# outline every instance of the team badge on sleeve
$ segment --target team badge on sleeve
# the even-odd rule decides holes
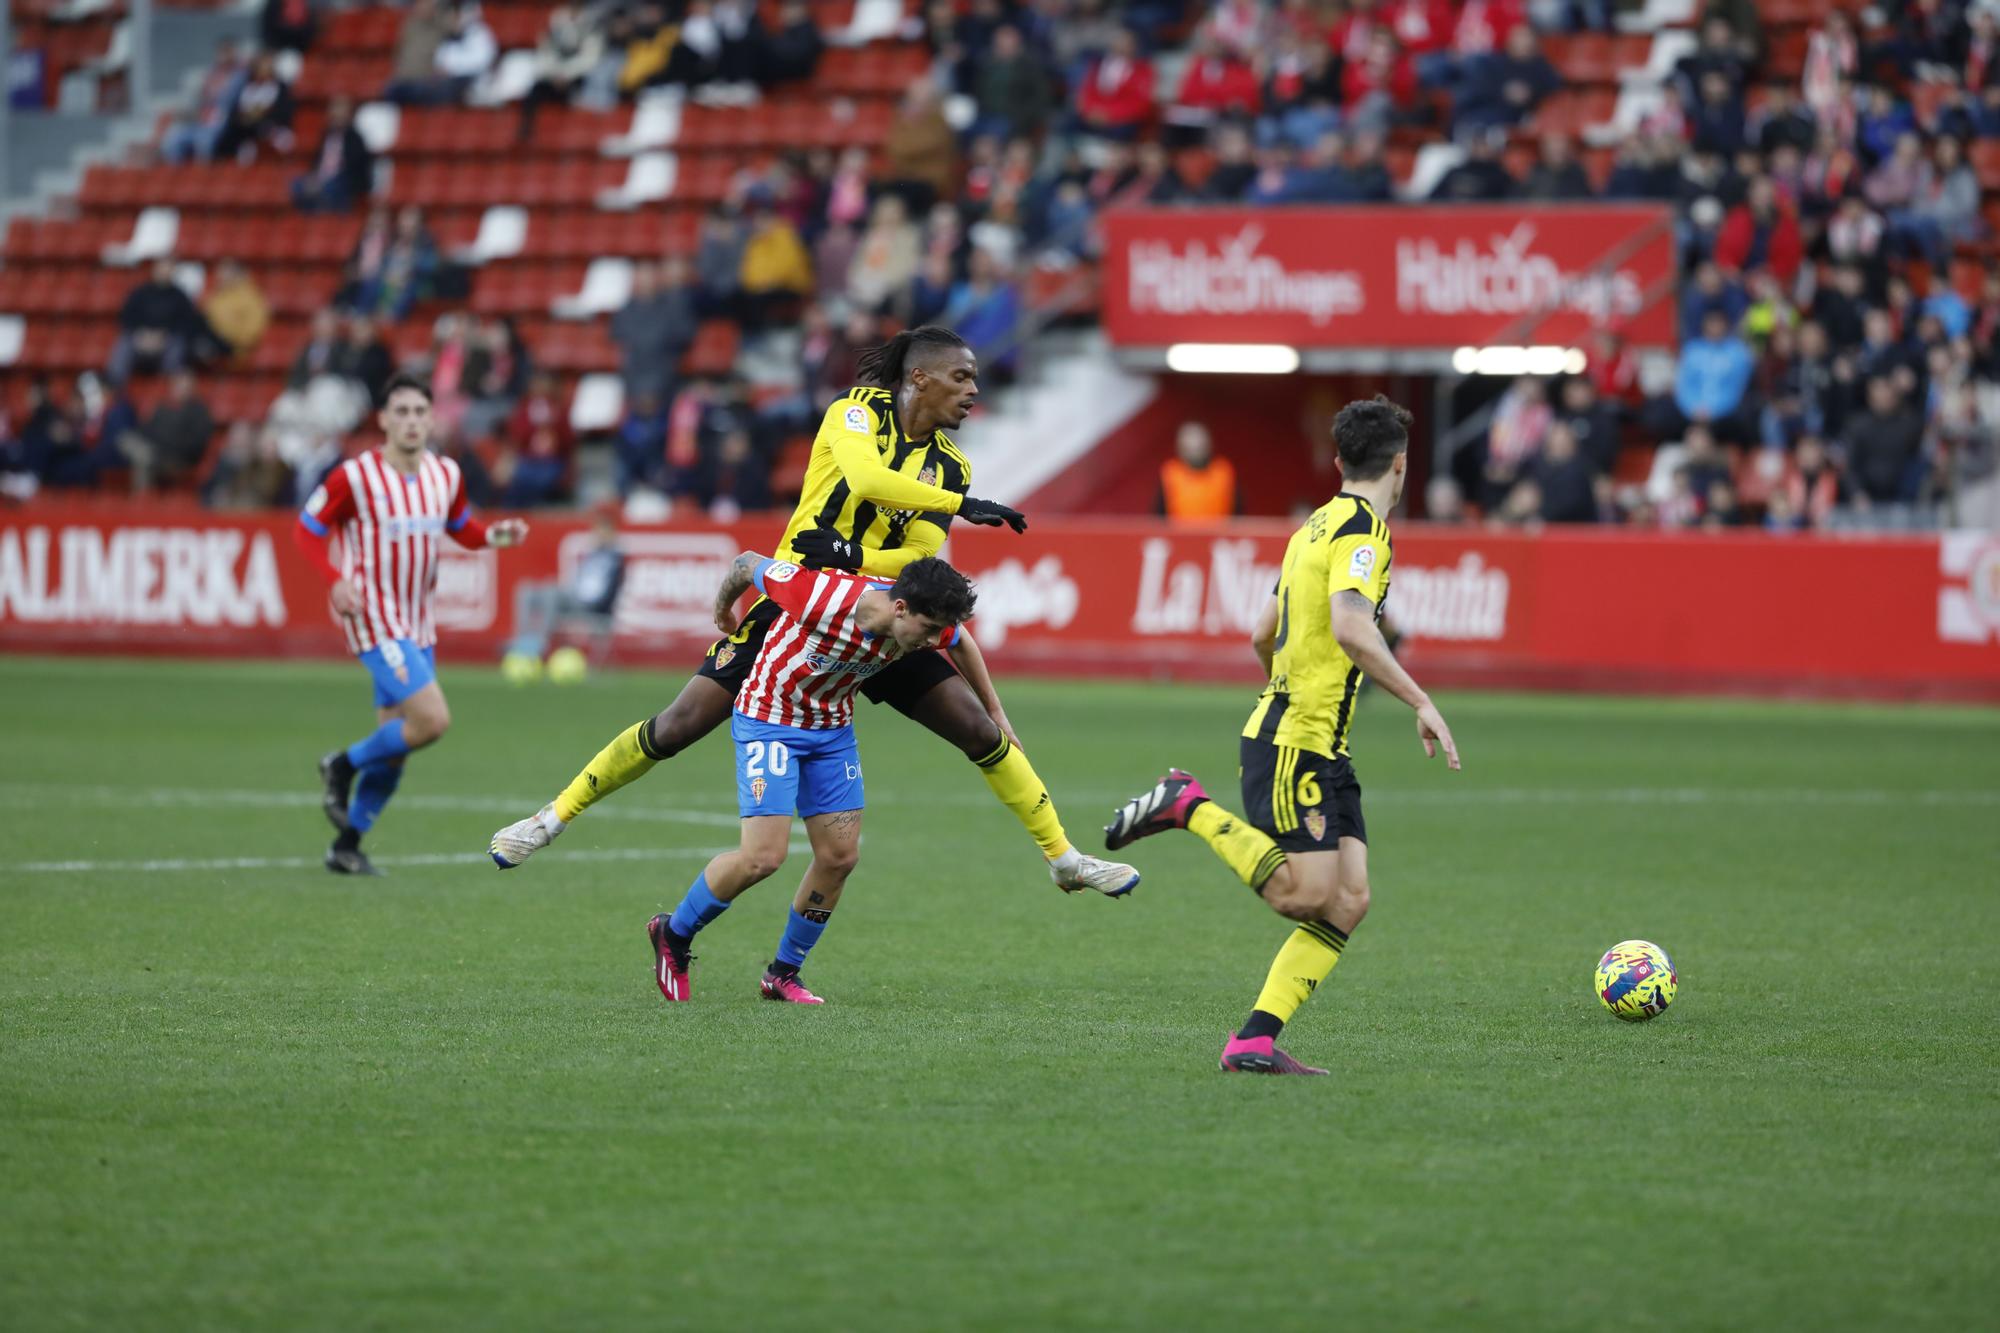
[[[1351,558],[1349,572],[1350,577],[1365,581],[1372,578],[1376,557],[1375,547],[1363,544],[1357,547]]]
[[[788,582],[800,572],[800,566],[791,562],[775,562],[767,569],[764,576],[767,582]]]
[[[847,429],[861,433],[873,433],[867,409],[857,404],[846,408],[844,415],[844,423]]]

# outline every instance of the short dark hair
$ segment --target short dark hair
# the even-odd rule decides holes
[[[380,406],[386,408],[394,394],[401,390],[407,389],[416,391],[429,403],[433,401],[432,391],[428,383],[417,375],[407,372],[397,372],[385,384],[380,397]]]
[[[1371,398],[1348,403],[1337,415],[1332,428],[1344,476],[1354,480],[1367,481],[1380,477],[1390,468],[1395,457],[1407,450],[1413,415],[1380,393]]]
[[[972,617],[977,594],[968,579],[951,565],[936,557],[922,557],[905,566],[890,590],[890,596],[906,603],[910,611],[942,625],[958,625]]]

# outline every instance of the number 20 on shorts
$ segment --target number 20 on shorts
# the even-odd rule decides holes
[[[784,777],[788,770],[790,755],[788,747],[783,742],[755,740],[745,743],[745,775],[752,778],[766,777],[768,761],[768,775],[776,777]]]

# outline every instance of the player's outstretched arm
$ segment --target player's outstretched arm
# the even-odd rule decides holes
[[[1395,658],[1374,620],[1375,605],[1366,596],[1350,588],[1333,595],[1330,606],[1333,634],[1343,650],[1366,675],[1416,711],[1418,733],[1427,757],[1433,757],[1441,747],[1452,771],[1462,767],[1452,734],[1433,702]]]
[[[760,554],[744,550],[731,564],[718,591],[714,609],[714,622],[720,632],[726,635],[734,633],[740,623],[734,609],[738,600],[753,584],[755,572],[766,558]]]
[[[1005,712],[979,649],[971,635],[961,627],[955,644],[946,650],[991,719],[1016,747],[1024,749]]]

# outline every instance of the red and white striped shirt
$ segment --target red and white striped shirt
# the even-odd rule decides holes
[[[317,488],[300,514],[301,546],[327,576],[350,579],[359,597],[359,610],[351,617],[338,617],[353,653],[365,653],[387,640],[403,639],[424,648],[437,640],[432,603],[438,570],[440,536],[448,533],[461,545],[475,548],[485,545],[485,527],[471,517],[459,464],[426,450],[413,474],[404,476],[376,448],[344,462]],[[325,558],[324,541],[337,530],[340,540],[338,570]]]
[[[863,594],[872,588],[886,590],[892,585],[862,576],[804,569],[793,563],[766,560],[755,573],[754,583],[782,612],[769,629],[750,674],[736,697],[735,712],[757,720],[809,730],[834,729],[851,723],[854,694],[864,681],[899,658],[903,652],[892,637],[871,635],[857,624],[853,614]],[[955,645],[959,631],[954,627],[944,637],[940,647]]]

